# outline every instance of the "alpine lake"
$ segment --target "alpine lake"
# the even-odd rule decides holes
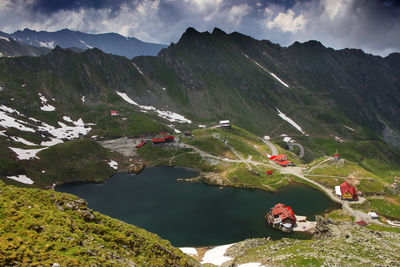
[[[270,207],[280,202],[292,207],[296,214],[307,216],[308,220],[314,220],[316,215],[321,214],[328,210],[337,208],[337,204],[332,201],[321,192],[303,184],[293,183],[273,193],[254,189],[242,189],[230,187],[221,188],[200,183],[178,182],[176,178],[190,178],[198,176],[198,172],[187,168],[165,167],[151,167],[145,169],[141,174],[137,175],[128,174],[123,172],[117,173],[104,183],[75,183],[56,186],[57,191],[73,194],[85,199],[91,209],[123,221],[143,228],[168,240],[176,247],[191,246],[196,247],[227,244],[241,241],[248,238],[270,237],[275,240],[284,237],[304,239],[310,238],[309,234],[297,232],[287,234],[269,227],[264,217]]]

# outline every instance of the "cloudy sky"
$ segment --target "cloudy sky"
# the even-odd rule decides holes
[[[261,39],[267,39],[285,46],[291,44],[295,41],[319,40],[326,46],[337,48],[360,48],[370,53],[381,55],[386,55],[395,51],[400,53],[400,0],[395,0],[0,0],[0,30],[9,33],[26,28],[37,30],[55,31],[65,28],[93,33],[116,32],[126,36],[132,36],[146,41],[169,44],[171,42],[176,42],[187,27],[193,27],[200,31],[211,31],[215,26],[229,32],[237,31]]]

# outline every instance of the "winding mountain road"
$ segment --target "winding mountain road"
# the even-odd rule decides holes
[[[298,156],[300,159],[304,157],[304,148],[301,144],[297,143],[289,143],[288,146],[290,151],[293,151],[293,146],[295,146],[299,147],[300,151]]]

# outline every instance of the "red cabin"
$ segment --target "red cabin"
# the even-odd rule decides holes
[[[110,115],[113,116],[119,116],[120,115],[118,111],[110,110]]]
[[[136,148],[139,148],[145,145],[146,143],[147,145],[147,141],[142,141],[140,144],[136,145]]]
[[[168,135],[170,136],[167,136],[159,138],[153,138],[152,140],[153,144],[159,144],[167,142],[171,142],[174,141],[174,136]]]
[[[269,171],[267,171],[266,174],[268,175],[272,175],[273,173],[273,171],[271,170]]]

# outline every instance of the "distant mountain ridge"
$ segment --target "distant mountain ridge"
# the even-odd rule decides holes
[[[39,56],[43,54],[46,54],[50,52],[50,48],[30,46],[20,43],[14,40],[13,38],[9,37],[0,36],[0,57],[26,56]]]
[[[54,32],[40,31],[34,31],[29,29],[25,29],[22,31],[17,31],[11,34],[0,32],[1,37],[9,38],[29,46],[42,47],[52,49],[56,47],[57,45],[63,48],[78,48],[84,50],[94,48],[98,48],[107,53],[124,56],[128,58],[132,58],[136,56],[144,55],[155,56],[163,48],[167,47],[166,45],[153,43],[144,42],[134,37],[125,37],[116,33],[91,34],[65,29]]]

